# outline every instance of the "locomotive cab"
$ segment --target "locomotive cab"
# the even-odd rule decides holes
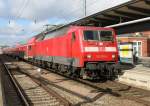
[[[106,61],[112,62],[116,62],[118,58],[117,56],[118,56],[116,40],[114,36],[116,36],[112,33],[115,33],[111,30],[87,30],[83,31],[83,39],[84,53],[84,57],[85,61],[103,61],[108,62]]]
[[[82,31],[83,49],[84,52],[83,53],[84,66],[86,70],[93,70],[91,71],[86,71],[88,74],[88,76],[92,76],[93,79],[93,76],[102,76],[111,77],[115,70],[115,65],[118,61],[118,55],[117,44],[115,32],[111,29],[110,28],[106,28],[104,29],[87,29]]]

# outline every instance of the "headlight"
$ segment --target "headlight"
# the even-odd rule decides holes
[[[89,53],[87,56],[88,59],[92,58],[92,57]]]
[[[112,56],[113,59],[116,57],[114,53]]]

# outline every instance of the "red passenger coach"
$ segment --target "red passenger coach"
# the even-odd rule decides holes
[[[111,77],[116,75],[117,71],[115,66],[118,61],[118,54],[116,36],[114,30],[110,28],[95,27],[75,26],[66,26],[68,27],[64,27],[53,30],[41,35],[42,36],[36,36],[32,42],[27,44],[27,49],[26,53],[25,53],[30,61],[38,62],[38,63],[42,64],[59,71],[84,78],[90,78],[95,79],[93,78],[108,77],[112,78]]]

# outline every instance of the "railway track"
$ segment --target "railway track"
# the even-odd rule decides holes
[[[146,106],[150,106],[150,100],[145,99],[147,98],[150,99],[150,91],[145,90],[137,88],[122,84],[118,82],[114,81],[106,81],[108,82],[101,83],[97,83],[93,84],[90,82],[91,85],[93,86],[93,85],[102,89],[103,91],[104,92],[108,94],[110,94],[114,96],[118,97],[122,99],[126,99],[138,102],[139,103],[141,103],[145,105]]]
[[[81,79],[74,78],[55,71],[56,70],[46,68],[46,69],[63,76],[71,79],[83,84],[85,84],[96,89],[98,89],[99,92],[103,92],[102,94],[95,98],[94,97],[92,101],[94,101],[99,97],[104,95],[105,94],[110,94],[114,96],[118,97],[122,99],[126,99],[136,101],[136,102],[144,104],[146,106],[150,106],[150,91],[145,90],[143,89],[137,88],[123,84],[120,83],[114,80],[115,81],[110,81],[103,79],[105,80],[98,80],[94,82]],[[44,68],[46,67],[42,67],[40,68]]]
[[[59,73],[56,74],[59,74],[60,75],[68,78],[83,84],[85,84],[98,90],[96,91],[98,92],[102,92],[101,94],[95,97],[88,101],[88,102],[92,102],[96,100],[102,96],[106,94],[109,94],[122,99],[126,99],[131,100],[136,102],[141,103],[146,106],[150,106],[150,92],[145,90],[133,87],[119,83],[116,81],[104,81],[106,80],[98,82],[93,82],[85,80],[73,78],[63,74]],[[57,72],[55,70],[51,69],[46,69],[45,71],[49,70],[55,73]],[[78,105],[80,105],[83,103],[78,103]],[[32,75],[31,75],[32,78],[34,76]],[[31,76],[29,75],[28,73],[28,76]]]
[[[71,79],[83,84],[85,84],[96,89],[98,89],[99,92],[103,92],[103,93],[92,99],[91,102],[94,101],[105,94],[110,94],[114,96],[118,97],[122,99],[126,99],[136,101],[136,102],[144,104],[146,106],[150,106],[150,91],[145,90],[138,88],[133,87],[123,84],[120,83],[116,81],[108,81],[104,80],[93,82],[85,80],[74,78],[67,75],[61,74],[63,73],[56,72],[56,71],[52,69],[46,68],[46,69],[63,76]],[[46,67],[42,67],[40,68],[44,68]],[[37,64],[36,66],[38,66]]]
[[[23,73],[20,71],[18,71],[18,67],[17,66],[10,63],[5,63],[7,64],[4,64],[5,69],[6,69],[11,77],[12,77],[18,91],[19,91],[19,95],[22,95],[20,96],[19,96],[23,102],[23,105],[28,106],[70,106],[71,104],[69,102],[59,95],[54,91],[51,89],[47,87],[42,82],[41,84],[38,77],[34,77],[28,76],[24,73]],[[19,106],[17,105],[11,105],[14,106]],[[8,86],[7,84],[6,86]]]
[[[146,106],[150,106],[150,91],[145,90],[143,89],[137,88],[123,84],[120,83],[116,81],[108,81],[102,80],[104,81],[99,81],[93,82],[80,79],[78,79],[66,76],[67,75],[62,75],[68,78],[72,78],[71,79],[83,84],[87,85],[94,88],[98,90],[98,92],[102,92],[103,93],[99,95],[91,100],[91,101],[95,101],[96,100],[102,96],[106,94],[110,94],[111,95],[122,99],[126,99],[134,101],[140,103],[144,104]],[[57,73],[61,75],[63,74]],[[52,69],[51,71],[53,71]]]
[[[13,83],[14,79],[12,79],[5,69],[4,64],[3,66],[0,62],[0,65],[1,77],[3,88],[2,92],[3,90],[3,102],[4,104],[2,105],[9,106],[23,106],[25,105],[25,101],[24,100],[20,94],[18,90],[20,89],[17,89],[16,84]]]

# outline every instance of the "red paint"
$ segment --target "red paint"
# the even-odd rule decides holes
[[[57,56],[69,58],[74,58],[79,59],[79,63],[78,67],[83,67],[85,62],[89,61],[90,62],[97,62],[102,61],[107,62],[111,61],[116,62],[118,61],[118,50],[115,52],[109,52],[105,51],[105,47],[115,47],[117,50],[117,44],[115,31],[113,36],[115,40],[113,41],[115,42],[108,42],[88,41],[84,41],[83,38],[83,30],[114,30],[110,28],[92,27],[87,27],[71,26],[68,31],[65,35],[59,36],[45,40],[40,41],[36,41],[36,39],[35,37],[30,40],[29,40],[28,44],[24,45],[20,45],[15,48],[15,52],[24,51],[27,56],[27,57],[40,56]],[[100,51],[96,52],[85,52],[84,49],[86,47],[98,47]],[[76,38],[76,40],[72,41],[72,32],[75,32]],[[89,59],[88,60],[87,55],[91,55],[92,57]],[[116,55],[116,56],[113,60],[112,55],[112,54]],[[29,47],[30,45],[32,49],[30,50],[29,51]],[[10,51],[12,51],[11,49]]]

